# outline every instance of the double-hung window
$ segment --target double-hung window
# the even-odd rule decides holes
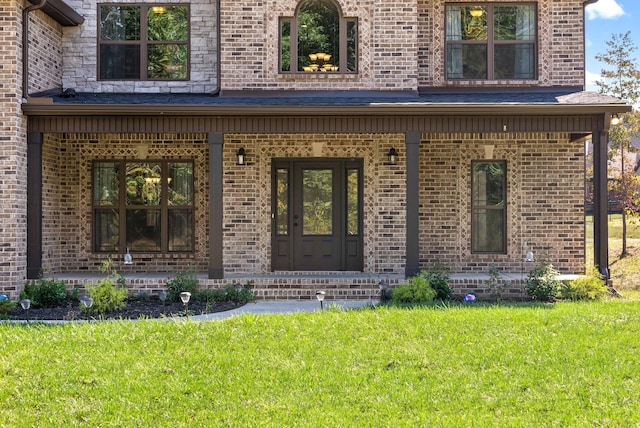
[[[98,52],[100,80],[187,80],[189,72],[189,6],[184,4],[174,5],[165,4],[155,5],[99,4]]]
[[[446,5],[446,76],[448,80],[457,79],[519,80],[535,79],[537,63],[536,6],[532,4],[491,3],[478,5],[450,4]]]
[[[506,161],[473,161],[472,166],[472,253],[493,253],[504,254],[506,250]]]
[[[93,181],[93,244],[95,252],[124,253],[127,248],[132,252],[161,253],[192,252],[194,248],[194,202],[193,161],[152,161],[116,160],[114,161],[97,161],[93,163],[92,177]]]
[[[305,72],[310,73],[357,73],[357,20],[353,18],[344,18],[338,4],[331,0],[304,0],[299,4],[295,17],[284,17],[280,19],[280,73],[287,73]]]

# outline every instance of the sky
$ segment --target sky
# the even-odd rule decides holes
[[[598,0],[597,2],[586,7],[586,90],[598,91],[598,87],[593,82],[599,79],[603,64],[596,61],[595,56],[606,52],[606,41],[611,40],[612,34],[623,34],[630,31],[630,37],[637,50],[631,55],[636,59],[636,63],[640,65],[640,27],[638,23],[640,19],[640,0]]]

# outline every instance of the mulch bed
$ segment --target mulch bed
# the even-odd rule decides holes
[[[76,302],[64,306],[48,308],[37,308],[33,307],[26,311],[18,304],[15,309],[8,313],[8,319],[15,320],[76,320],[99,319],[127,319],[160,318],[176,316],[184,316],[184,305],[180,302],[167,302],[163,305],[161,301],[154,299],[147,300],[129,300],[125,308],[104,314],[90,313],[80,310],[80,303]],[[196,315],[227,311],[244,305],[231,302],[209,303],[193,301],[188,304],[189,315]]]

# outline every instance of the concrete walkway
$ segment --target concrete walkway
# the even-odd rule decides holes
[[[263,300],[255,302],[248,303],[242,307],[227,311],[200,315],[194,315],[189,319],[201,321],[207,321],[224,319],[235,316],[246,314],[264,314],[287,313],[308,312],[321,311],[320,304],[317,300],[300,300],[268,301]],[[323,303],[325,311],[328,307],[336,306],[345,309],[349,309],[358,308],[379,303],[379,300],[370,300],[330,300]]]

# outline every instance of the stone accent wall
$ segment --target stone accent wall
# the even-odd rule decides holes
[[[583,86],[585,73],[584,58],[584,16],[582,0],[538,0],[538,76],[537,80],[512,80],[500,81],[478,80],[469,81],[465,80],[447,81],[445,74],[445,4],[459,2],[469,4],[468,0],[418,0],[418,58],[419,76],[418,83],[420,87],[467,86],[533,86],[537,87],[562,86]],[[519,2],[510,0],[497,0],[492,3],[505,2],[513,4]],[[530,1],[522,1],[522,3],[533,3]]]
[[[548,260],[563,273],[578,273],[584,270],[585,247],[584,194],[584,171],[566,166],[582,164],[585,155],[583,143],[571,143],[566,135],[528,134],[466,134],[454,135],[424,134],[421,147],[420,224],[420,258],[421,268],[427,268],[436,264],[444,264],[455,272],[486,273],[492,266],[507,272],[529,271],[532,267],[524,265],[524,254],[530,249],[538,260]],[[485,145],[493,146],[493,159],[507,160],[507,254],[471,254],[471,161],[485,159]]]
[[[215,91],[217,75],[216,4],[216,0],[175,0],[172,4],[184,3],[189,4],[191,17],[190,24],[190,80],[186,81],[99,81],[97,77],[97,40],[98,34],[97,13],[99,0],[67,0],[66,3],[81,13],[86,20],[81,26],[64,28],[63,48],[65,53],[63,89],[72,88],[80,92],[137,92],[160,93],[206,93]],[[162,3],[161,1],[117,0],[118,4]]]

